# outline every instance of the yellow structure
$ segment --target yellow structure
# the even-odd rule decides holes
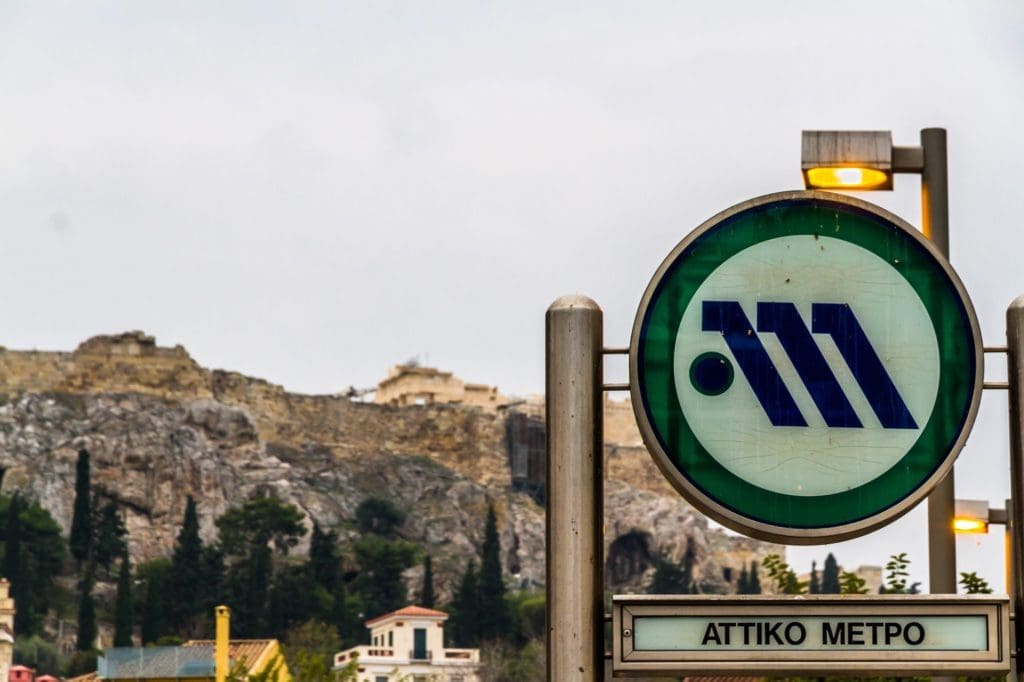
[[[230,615],[230,608],[222,605],[215,608],[215,647],[214,658],[216,682],[226,682],[229,670]]]
[[[389,371],[387,377],[378,383],[375,395],[375,403],[402,406],[435,404],[459,404],[479,407],[493,411],[507,400],[496,387],[466,382],[451,373],[410,363],[393,367]]]
[[[1,578],[0,583],[0,681],[8,680],[13,660],[14,632],[14,616],[16,611],[14,601],[9,595],[10,583],[6,578]]]
[[[107,648],[99,659],[97,672],[69,680],[69,682],[97,682],[105,680],[121,680],[128,682],[243,682],[251,675],[274,671],[270,678],[275,682],[293,682],[277,639],[230,640],[230,607],[219,606],[215,609],[216,621],[216,640],[190,640],[178,647]]]
[[[453,649],[444,647],[444,623],[448,617],[447,613],[413,605],[369,620],[365,624],[370,631],[371,644],[354,647],[334,655],[334,671],[340,671],[355,661],[357,682],[395,682],[407,680],[438,682],[479,682],[479,649]]]

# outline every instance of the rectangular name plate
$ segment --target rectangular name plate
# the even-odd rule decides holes
[[[1007,597],[988,595],[864,595],[746,596],[619,595],[613,598],[613,673],[617,676],[714,674],[815,675],[875,675],[883,672],[902,675],[1006,673],[1009,669],[1009,609]]]

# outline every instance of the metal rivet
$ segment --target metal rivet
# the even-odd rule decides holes
[[[630,629],[626,628],[627,629],[623,629],[622,634],[623,637],[627,638],[631,637],[632,633]]]

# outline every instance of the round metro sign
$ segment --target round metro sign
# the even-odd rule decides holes
[[[834,193],[783,192],[747,201],[716,215],[687,236],[666,258],[645,292],[634,325],[630,350],[631,396],[642,436],[662,472],[686,499],[722,524],[754,537],[794,544],[812,544],[860,536],[899,517],[927,495],[951,467],[973,424],[981,394],[983,353],[976,316],[960,280],[932,244],[905,221],[871,204]]]

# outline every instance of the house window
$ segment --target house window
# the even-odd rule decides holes
[[[379,675],[375,676],[375,682],[388,682],[388,678],[385,676],[384,676]]]
[[[393,647],[393,631],[389,631],[388,634],[388,648]]]

